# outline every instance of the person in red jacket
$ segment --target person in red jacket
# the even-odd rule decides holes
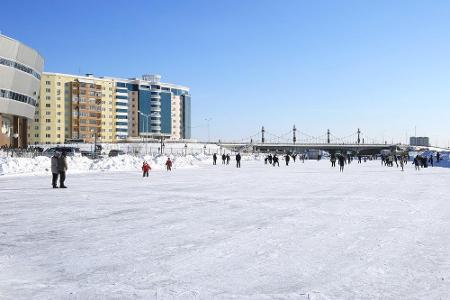
[[[151,168],[149,164],[145,161],[143,163],[142,169],[143,173],[143,177],[148,177],[149,175],[149,170],[151,170]]]
[[[166,165],[167,171],[171,171],[172,166],[172,162],[169,157],[166,162]]]

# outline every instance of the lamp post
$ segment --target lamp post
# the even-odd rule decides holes
[[[207,126],[208,140],[208,144],[210,141],[210,120],[211,122],[212,118],[205,118],[205,121],[207,122]]]
[[[92,154],[93,159],[95,157],[97,142],[97,134],[96,129],[91,129],[91,131],[94,137],[94,146]]]

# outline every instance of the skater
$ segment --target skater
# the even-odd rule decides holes
[[[226,165],[230,165],[229,164],[231,158],[229,154],[227,154],[226,157]]]
[[[172,169],[172,162],[170,158],[168,158],[165,164],[166,166],[167,171],[171,171]]]
[[[435,167],[434,166],[433,156],[432,153],[429,159],[429,160],[431,167]]]
[[[334,154],[333,157],[332,155],[330,159],[331,163],[331,167],[335,167],[336,165],[336,157]]]
[[[274,154],[273,159],[273,166],[277,165],[279,168],[279,159],[276,154]]]
[[[216,165],[217,161],[217,155],[215,152],[213,155],[213,165]]]
[[[225,164],[226,158],[225,152],[223,155],[222,153],[222,164]]]
[[[290,155],[288,153],[285,157],[286,166],[290,165],[289,164],[290,159]]]
[[[240,153],[237,153],[236,156],[236,167],[239,168],[241,167],[241,162],[240,164],[241,158],[241,157]]]
[[[405,160],[401,159],[400,160],[401,171],[404,171],[404,161]]]
[[[264,164],[267,165],[268,159],[267,155],[264,159]]]
[[[436,155],[436,160],[438,164],[440,161],[440,152],[437,152]]]
[[[144,161],[142,166],[143,176],[144,177],[148,177],[149,175],[149,170],[151,170],[151,168],[149,164],[148,165],[147,161]]]
[[[338,158],[340,168],[340,172],[343,172],[344,170],[345,161],[345,157],[342,155],[341,154]]]
[[[273,161],[273,158],[271,154],[269,154],[268,159],[269,164],[272,165]]]
[[[414,158],[413,162],[416,171],[420,171],[420,159],[418,155]]]
[[[61,154],[60,152],[56,151],[52,157],[51,159],[51,163],[52,181],[52,187],[54,188],[58,188],[57,184],[59,171],[58,168],[58,160]]]
[[[292,156],[294,164],[296,162],[297,154],[293,154]]]
[[[362,162],[362,156],[360,155],[358,155],[358,164],[361,164]]]
[[[67,186],[65,186],[66,172],[68,168],[67,165],[66,155],[65,152],[62,152],[58,159],[57,165],[60,179],[60,188],[67,188]]]

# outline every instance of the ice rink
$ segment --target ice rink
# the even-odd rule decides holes
[[[429,168],[416,172],[409,163],[404,173],[396,168],[382,167],[379,161],[348,165],[342,174],[327,161],[307,161],[279,167],[266,166],[262,161],[243,161],[241,169],[222,165],[203,164],[196,168],[175,170],[171,173],[159,170],[151,172],[149,178],[142,178],[140,172],[98,172],[67,174],[67,189],[51,189],[51,178],[47,176],[0,176],[0,299],[450,299],[450,169]]]

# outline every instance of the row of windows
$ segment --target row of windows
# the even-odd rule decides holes
[[[40,80],[41,78],[40,74],[31,68],[28,67],[20,63],[9,60],[4,58],[0,58],[0,65],[4,65],[7,66],[12,67],[19,70],[29,74]]]
[[[127,113],[129,111],[126,109],[116,109],[116,113],[117,112]]]
[[[116,89],[116,93],[128,93],[128,89]]]
[[[6,98],[25,103],[35,106],[36,106],[37,102],[37,100],[31,97],[25,95],[10,91],[2,89],[0,89],[0,97]]]

